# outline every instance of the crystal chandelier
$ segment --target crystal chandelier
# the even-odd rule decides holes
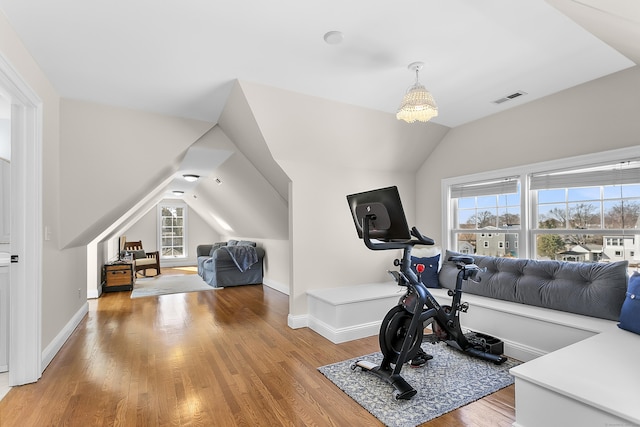
[[[396,116],[398,120],[403,120],[409,123],[417,121],[426,122],[438,115],[438,108],[430,92],[419,82],[418,77],[419,72],[425,64],[421,62],[416,62],[409,64],[408,69],[416,72],[416,83],[408,89],[397,112]]]

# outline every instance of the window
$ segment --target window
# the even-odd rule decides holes
[[[449,190],[451,195],[449,203],[453,227],[453,237],[456,249],[463,248],[469,253],[476,253],[482,255],[518,257],[516,241],[519,237],[521,211],[520,178],[515,176],[505,176],[484,181],[470,182],[452,185]]]
[[[179,202],[171,202],[158,205],[159,227],[160,253],[162,258],[166,259],[185,258],[187,255],[186,246],[187,248],[186,236],[187,214],[187,209],[186,204]]]
[[[555,161],[512,170],[489,172],[475,176],[455,178],[443,180],[443,193],[447,198],[447,221],[443,234],[447,240],[444,244],[451,249],[484,255],[580,261],[615,261],[626,258],[632,267],[640,264],[640,217],[640,159],[637,147],[612,152]]]

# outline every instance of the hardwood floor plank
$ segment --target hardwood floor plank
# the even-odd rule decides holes
[[[126,292],[110,293],[90,302],[90,310],[37,383],[12,388],[0,404],[0,425],[5,426],[251,426],[378,426],[383,425],[317,371],[317,367],[380,350],[375,336],[336,345],[307,328],[292,330],[287,325],[288,297],[261,284],[219,290],[134,299]],[[515,419],[514,390],[512,386],[425,424],[432,427],[453,426],[509,426]]]

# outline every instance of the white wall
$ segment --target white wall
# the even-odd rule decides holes
[[[417,187],[416,197],[418,227],[437,241],[442,241],[441,225],[443,208],[441,201],[441,180],[446,178],[587,154],[638,145],[640,153],[640,99],[637,92],[640,87],[640,66],[632,68],[564,91],[504,112],[456,128],[450,131],[419,170],[416,177]]]
[[[393,115],[258,85],[241,82],[242,91],[273,157],[291,180],[289,198],[290,314],[293,318],[304,317],[307,312],[307,291],[312,289],[338,287],[389,280],[386,270],[392,267],[392,261],[398,254],[394,251],[375,252],[367,249],[357,236],[346,199],[348,194],[394,185],[399,187],[408,221],[412,223],[415,218],[415,172],[449,128],[432,123],[411,125],[397,121]]]
[[[158,183],[170,177],[177,169],[187,149],[212,127],[213,123],[185,119],[74,100],[64,99],[61,103],[61,145],[60,149],[61,167],[60,181],[62,190],[60,208],[63,213],[61,220],[62,246],[84,245],[91,241],[122,216],[125,212],[155,189]]]

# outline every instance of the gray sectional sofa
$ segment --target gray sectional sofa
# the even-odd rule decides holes
[[[255,242],[245,241],[229,240],[229,241],[197,246],[197,267],[198,273],[206,283],[214,287],[227,287],[262,283],[263,277],[263,261],[265,254],[264,248],[258,247]]]

